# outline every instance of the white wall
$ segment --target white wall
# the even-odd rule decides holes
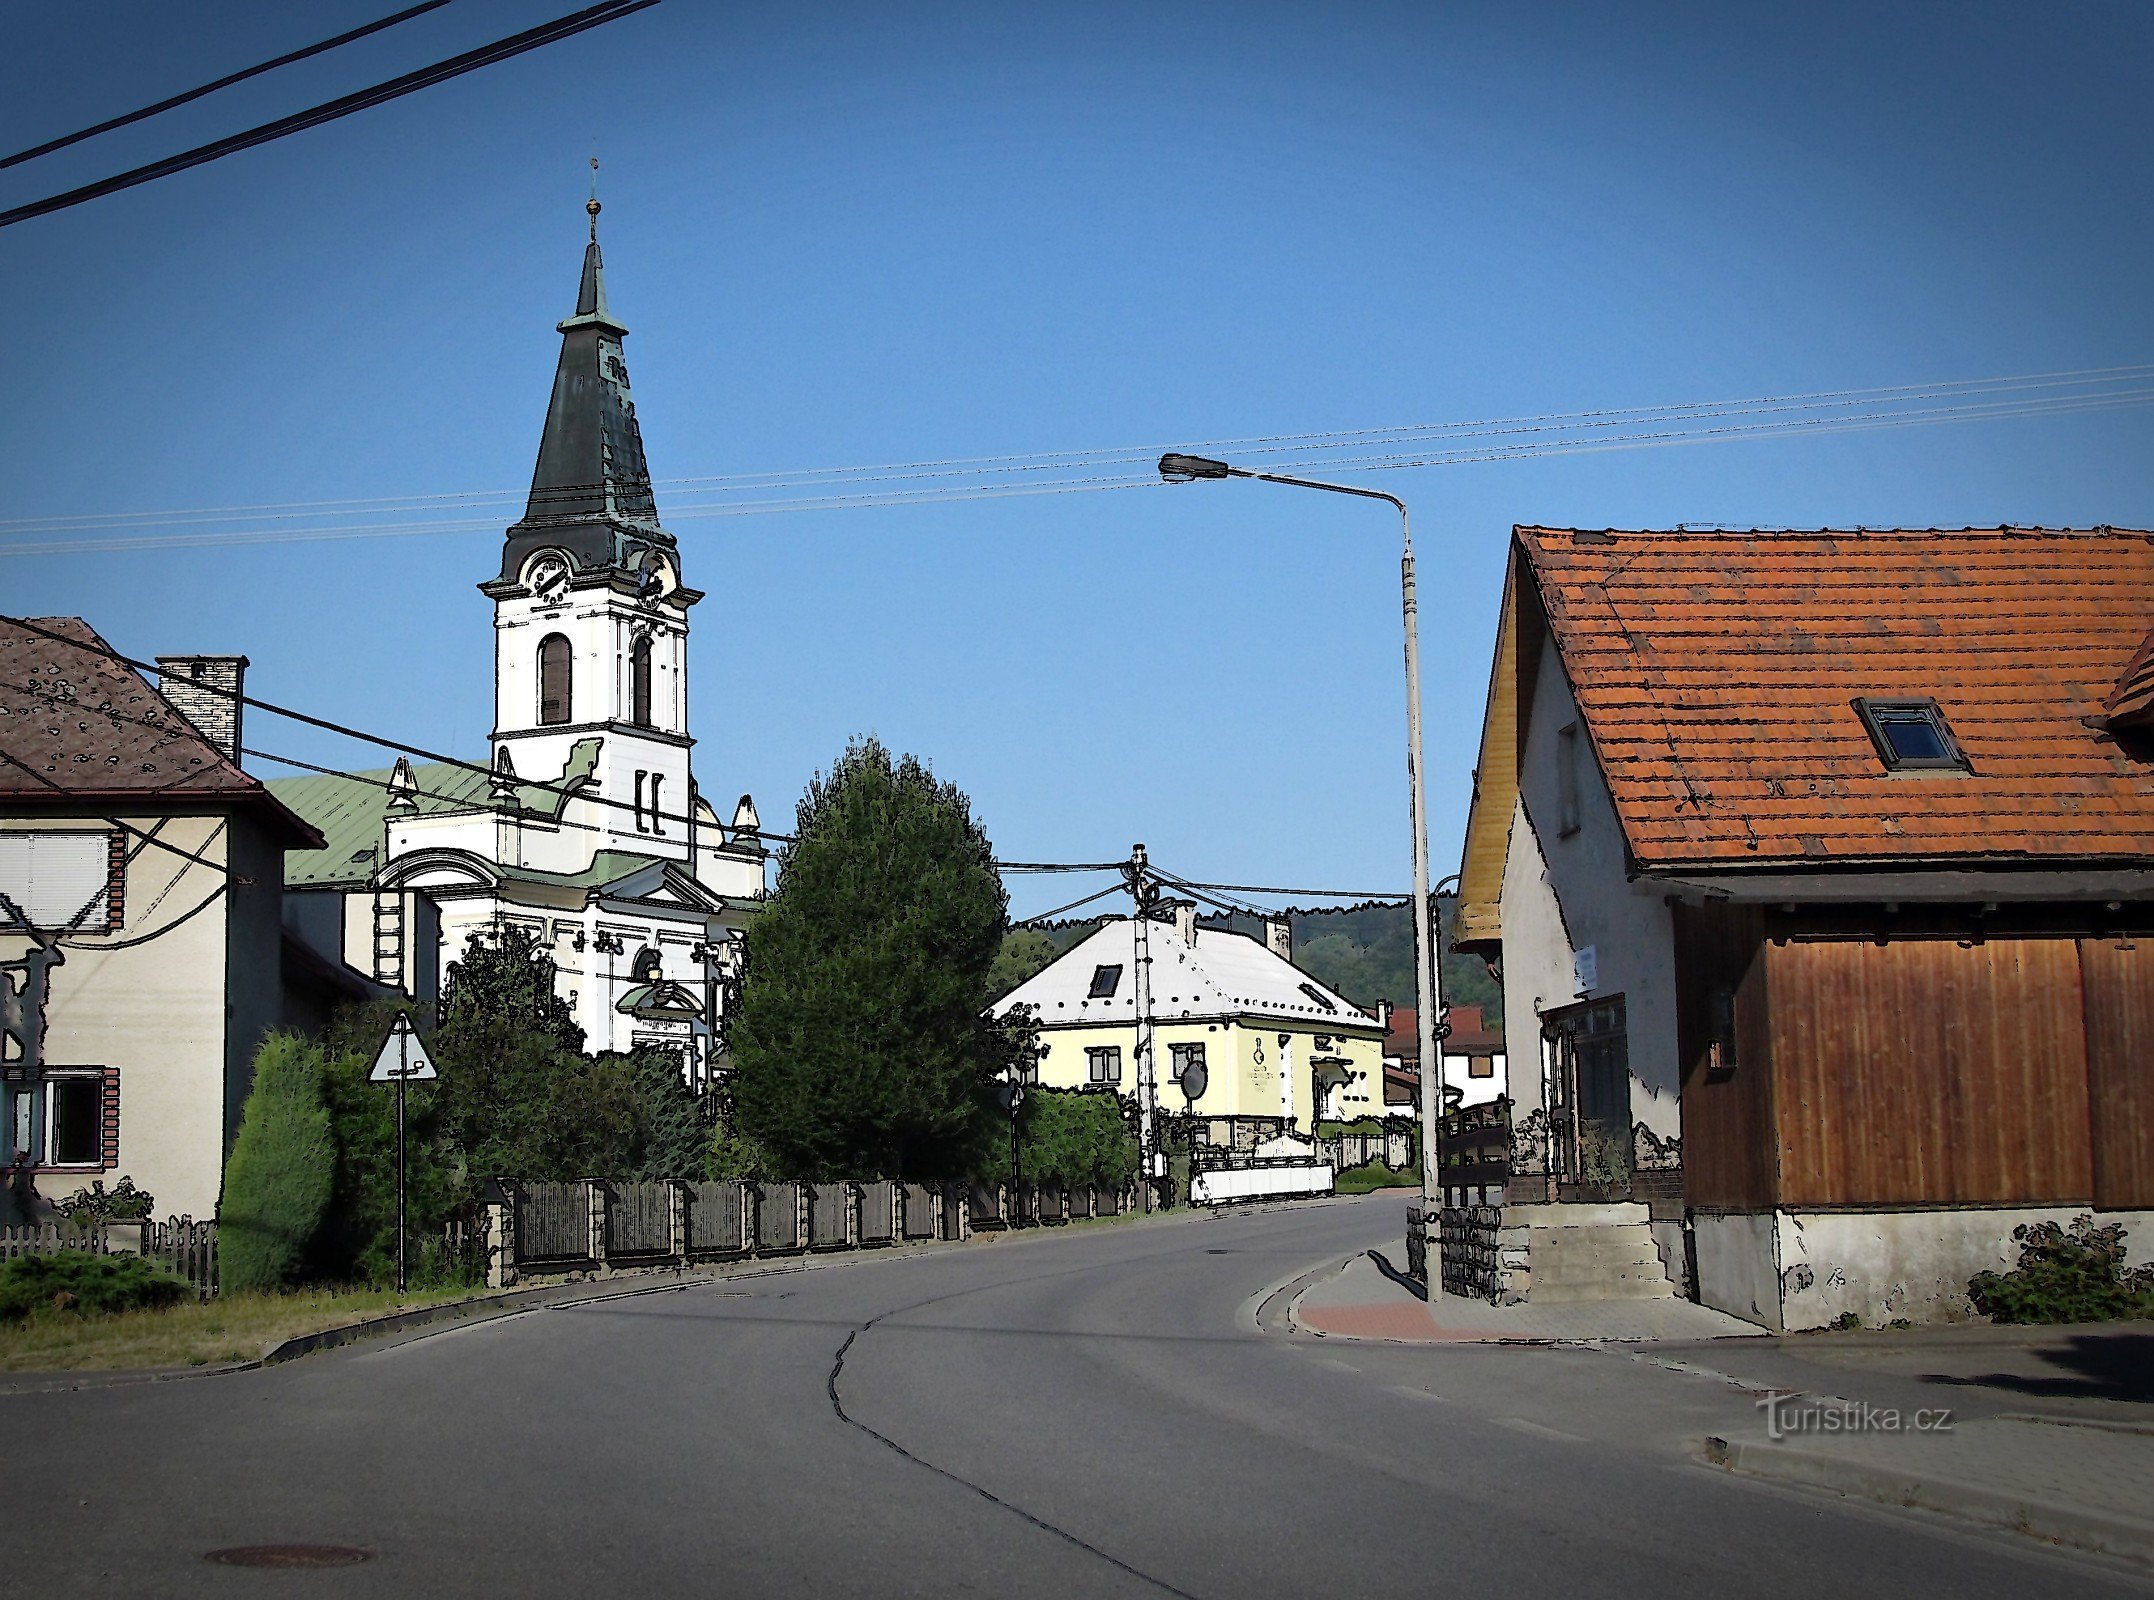
[[[1532,820],[1572,951],[1593,948],[1597,958],[1597,979],[1587,998],[1626,997],[1633,1119],[1667,1141],[1680,1135],[1672,918],[1657,885],[1626,882],[1627,852],[1611,797],[1587,743],[1581,716],[1563,676],[1559,654],[1552,646],[1542,651],[1521,771],[1519,804]],[[1578,724],[1577,828],[1561,832],[1561,729]],[[1568,950],[1560,976],[1543,969],[1542,1011],[1573,1001]],[[1512,951],[1507,862],[1504,944],[1507,965]],[[1511,1037],[1513,1059],[1521,1059],[1520,1039]],[[1554,952],[1543,949],[1540,960],[1550,962]]]

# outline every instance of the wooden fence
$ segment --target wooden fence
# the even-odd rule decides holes
[[[149,1219],[78,1226],[70,1224],[40,1224],[0,1227],[0,1260],[70,1251],[101,1255],[137,1255],[152,1259],[193,1286],[203,1300],[215,1295],[218,1282],[216,1223],[172,1216],[162,1223]]]
[[[862,1183],[622,1182],[524,1183],[500,1179],[491,1185],[482,1241],[487,1281],[498,1286],[537,1276],[753,1257],[770,1257],[963,1239],[973,1233],[1117,1215],[1136,1205],[1135,1186],[992,1185],[977,1183],[902,1183],[886,1179]]]

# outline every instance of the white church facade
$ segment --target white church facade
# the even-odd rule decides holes
[[[659,523],[621,347],[626,331],[607,307],[595,202],[575,314],[558,325],[562,349],[526,512],[507,532],[499,572],[478,587],[494,603],[494,725],[488,762],[398,765],[383,772],[274,780],[269,788],[324,833],[328,847],[287,857],[287,924],[308,943],[424,1001],[437,996],[449,963],[498,928],[517,925],[539,936],[592,1051],[654,1044],[678,1049],[692,1081],[705,1084],[717,1068],[716,1037],[743,917],[765,891],[765,855],[753,802],[743,795],[725,824],[698,789],[692,770],[687,661],[690,610],[702,596],[684,583],[678,542]]]

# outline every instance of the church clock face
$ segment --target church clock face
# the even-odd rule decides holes
[[[538,557],[530,567],[529,586],[537,598],[550,603],[559,601],[565,593],[569,583],[569,571],[567,561],[559,554],[547,553]]]

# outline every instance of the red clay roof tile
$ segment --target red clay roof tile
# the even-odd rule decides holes
[[[1850,532],[1590,532],[1522,527],[1516,531],[1633,855],[1642,866],[1942,858],[2143,859],[2154,854],[2154,767],[2122,748],[2102,725],[2154,620],[2154,534],[2124,530],[1905,530]],[[1853,703],[1860,698],[1936,700],[1971,770],[1887,772]]]

